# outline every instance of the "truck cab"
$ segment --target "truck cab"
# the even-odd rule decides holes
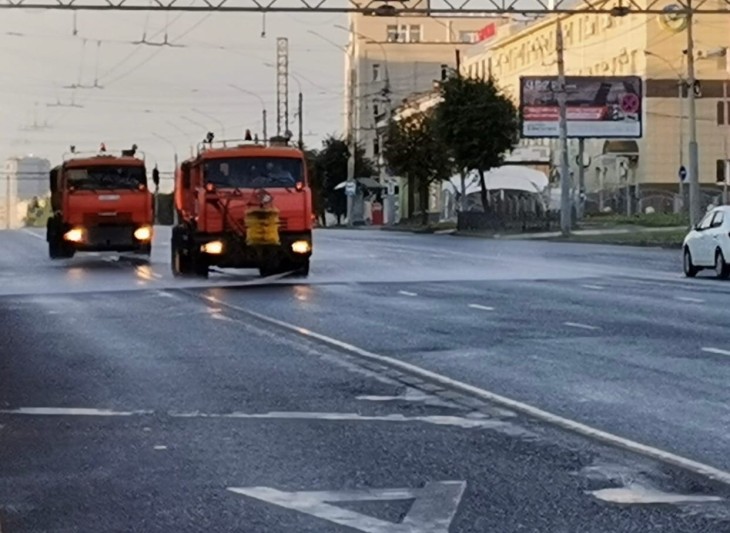
[[[47,238],[50,259],[72,258],[77,252],[96,252],[100,251],[131,252],[146,255],[150,254],[153,235],[154,211],[153,195],[148,188],[145,161],[137,156],[136,144],[131,150],[123,150],[119,155],[109,154],[102,143],[99,153],[84,155],[73,150],[64,160],[50,171],[50,183],[52,214],[47,223]]]
[[[210,267],[229,268],[257,268],[262,276],[289,273],[308,275],[312,246],[312,196],[308,181],[306,160],[303,151],[289,145],[288,138],[276,137],[264,142],[254,141],[247,130],[244,140],[221,141],[215,142],[212,133],[198,148],[197,155],[183,162],[176,171],[175,206],[178,224],[173,228],[171,246],[171,262],[173,274],[177,276],[188,275],[207,277]]]

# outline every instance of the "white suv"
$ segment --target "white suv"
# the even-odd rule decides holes
[[[684,239],[683,248],[683,269],[686,276],[693,277],[702,269],[714,268],[717,278],[726,279],[730,274],[730,265],[725,261],[730,258],[730,206],[720,206],[709,211],[706,215],[690,232]]]

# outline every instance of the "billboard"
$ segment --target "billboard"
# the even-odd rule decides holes
[[[643,94],[641,77],[636,76],[597,77],[588,76],[566,76],[567,108],[567,121],[568,138],[640,138],[642,133]],[[559,117],[557,76],[527,76],[520,78],[520,95],[521,135],[525,138],[559,137]]]

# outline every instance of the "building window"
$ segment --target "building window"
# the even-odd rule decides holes
[[[373,140],[373,152],[374,156],[378,156],[380,153],[380,146],[379,139],[377,138]]]
[[[717,115],[716,119],[718,125],[723,125],[726,123],[725,108],[725,102],[721,101],[717,101]]]
[[[388,25],[387,28],[387,42],[398,42],[399,40],[399,29],[398,25]]]
[[[476,43],[478,36],[478,31],[459,31],[459,41],[463,43]]]
[[[381,81],[381,65],[379,64],[373,64],[372,67],[372,81],[377,82],[377,81]]]
[[[379,104],[375,103],[373,105],[373,116],[377,118],[380,114]]]
[[[422,41],[423,35],[422,37],[421,25],[387,25],[387,34],[386,38],[387,42],[412,42],[414,43]]]
[[[725,159],[716,159],[716,183],[720,183],[725,181]]]

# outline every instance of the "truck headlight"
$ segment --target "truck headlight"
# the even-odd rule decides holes
[[[305,240],[300,240],[294,242],[291,246],[293,253],[304,254],[311,252],[311,246],[309,242]]]
[[[149,226],[142,226],[135,230],[134,235],[135,239],[142,241],[149,241],[152,237],[152,228]]]
[[[223,241],[212,241],[201,245],[201,251],[213,255],[220,255],[223,251]]]
[[[64,234],[64,239],[68,241],[78,243],[84,240],[84,228],[73,228]]]

